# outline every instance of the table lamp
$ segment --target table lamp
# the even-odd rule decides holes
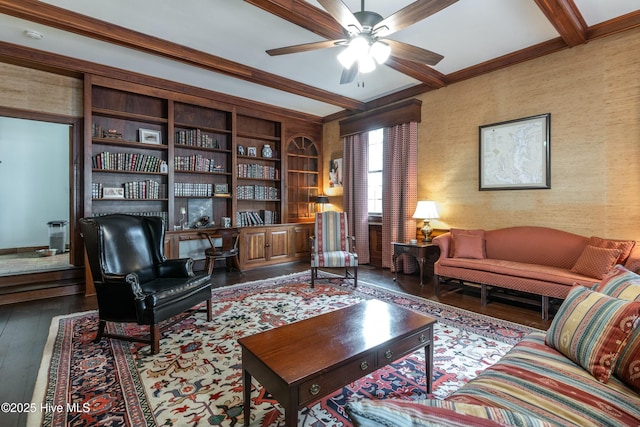
[[[181,207],[180,210],[182,217],[180,222],[182,229],[186,229],[185,216],[187,212],[185,207]]]
[[[413,219],[423,219],[424,224],[421,230],[424,237],[422,242],[431,242],[432,240],[430,236],[433,230],[429,222],[433,219],[438,219],[439,217],[436,206],[436,203],[433,201],[418,201],[415,212],[413,215]]]
[[[315,202],[318,205],[320,205],[320,212],[323,212],[324,210],[324,204],[328,204],[329,202],[329,200],[327,196],[323,195],[320,195],[316,197]]]

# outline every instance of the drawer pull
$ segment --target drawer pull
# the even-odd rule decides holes
[[[309,390],[310,394],[315,396],[316,395],[320,392],[321,386],[318,384],[312,384],[312,385]]]
[[[391,350],[387,350],[385,353],[385,357],[388,359],[391,359],[393,356],[393,352]]]
[[[424,334],[421,334],[419,338],[419,342],[422,343],[426,342],[427,340],[427,339]]]
[[[363,361],[360,366],[361,370],[364,371],[368,369],[369,365],[367,361]]]

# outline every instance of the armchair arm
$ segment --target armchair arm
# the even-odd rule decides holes
[[[193,271],[193,259],[189,258],[183,258],[179,259],[167,259],[161,263],[157,265],[158,271],[158,277],[194,277],[195,275]]]

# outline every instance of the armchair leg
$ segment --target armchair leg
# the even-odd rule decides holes
[[[159,341],[160,337],[160,328],[158,324],[152,324],[154,325],[150,325],[150,338],[151,354],[157,354],[159,351],[160,345]]]
[[[317,274],[317,267],[312,267],[311,270],[311,288],[314,288],[315,281],[315,277]]]
[[[99,343],[101,341],[104,331],[106,327],[106,321],[104,320],[99,320],[99,324],[97,333],[95,338],[93,342],[95,343]]]
[[[354,288],[358,287],[357,286],[358,269],[358,266],[355,266],[354,269]]]
[[[206,301],[207,309],[207,321],[210,322],[212,321],[212,300],[211,298]]]

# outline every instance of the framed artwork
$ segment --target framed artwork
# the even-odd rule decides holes
[[[492,124],[479,127],[479,191],[494,190],[545,189],[551,189],[550,162],[550,113]]]
[[[103,196],[101,196],[105,199],[124,199],[124,188],[122,187],[103,187]]]
[[[253,157],[257,157],[257,151],[256,147],[250,147],[252,146],[248,147],[247,148],[247,155]]]
[[[149,144],[161,144],[161,132],[154,130],[144,129],[140,128],[139,131],[139,142]]]
[[[336,159],[330,160],[329,169],[329,188],[343,188],[342,162],[342,158]]]
[[[189,228],[194,228],[201,219],[203,217],[213,218],[213,200],[210,198],[195,198],[191,199],[188,199],[188,224]]]
[[[217,194],[228,194],[228,184],[226,183],[217,183],[215,184],[214,185],[214,193]]]

